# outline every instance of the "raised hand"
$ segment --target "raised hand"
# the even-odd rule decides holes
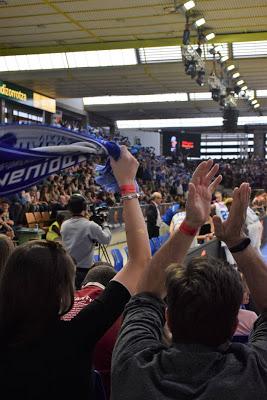
[[[126,146],[121,146],[121,153],[120,157],[117,162],[113,159],[111,159],[111,166],[115,177],[119,186],[129,184],[133,184],[139,165],[138,161],[135,159],[127,149]]]
[[[233,196],[233,200],[230,211],[229,215],[226,221],[222,222],[219,216],[214,216],[213,218],[215,233],[216,237],[220,240],[226,243],[228,247],[232,247],[238,244],[245,236],[243,229],[245,222],[247,209],[249,204],[251,189],[248,183],[242,183],[240,187],[234,189]]]
[[[188,199],[186,205],[186,220],[189,225],[197,228],[203,225],[207,220],[209,216],[212,196],[213,191],[217,188],[222,179],[221,175],[218,176],[213,180],[219,169],[219,164],[213,164],[212,160],[201,162],[196,169],[189,184],[189,188]]]

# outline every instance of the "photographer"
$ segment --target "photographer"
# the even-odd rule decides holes
[[[89,221],[85,216],[87,205],[86,199],[80,194],[72,195],[68,204],[68,207],[72,214],[72,217],[64,222],[61,227],[61,234],[64,245],[76,263],[77,267],[76,274],[76,287],[79,288],[89,269],[93,263],[94,250],[96,242],[106,245],[110,243],[111,237],[111,233],[107,224],[105,222],[101,227],[93,221]]]

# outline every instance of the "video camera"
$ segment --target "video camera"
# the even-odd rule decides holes
[[[100,226],[102,227],[103,223],[107,221],[109,213],[108,207],[106,206],[95,206],[94,204],[89,206],[89,210],[92,214],[90,218],[90,220],[96,223]]]

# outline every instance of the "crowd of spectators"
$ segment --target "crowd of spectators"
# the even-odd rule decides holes
[[[120,195],[107,192],[97,185],[95,181],[95,165],[105,161],[98,157],[92,156],[91,160],[65,170],[55,175],[50,176],[45,180],[37,185],[3,199],[10,204],[10,213],[16,226],[25,224],[25,212],[52,211],[53,219],[57,211],[65,209],[72,194],[78,192],[84,195],[90,204],[97,206],[102,205],[110,207],[120,205]],[[113,140],[117,143],[126,145],[139,162],[139,168],[137,174],[137,180],[140,190],[140,204],[147,204],[151,201],[151,197],[154,192],[160,192],[163,203],[179,203],[183,208],[188,192],[188,184],[194,169],[199,162],[188,160],[183,156],[168,157],[156,156],[153,147],[144,148],[139,140],[132,147],[127,137],[117,134],[111,137],[108,131],[100,129],[92,131],[97,136],[101,136],[108,140]],[[218,160],[222,177],[222,188],[231,190],[245,180],[251,185],[252,189],[260,189],[266,192],[267,186],[267,161],[252,157],[250,159]],[[267,207],[266,199],[261,198],[261,202]],[[255,195],[261,193],[255,191]]]
[[[117,274],[107,265],[99,265],[89,270],[80,290],[74,292],[75,260],[68,251],[57,242],[32,241],[14,248],[11,239],[4,235],[0,237],[0,328],[1,347],[0,368],[2,380],[1,391],[11,399],[81,398],[123,400],[134,400],[155,398],[170,400],[178,398],[228,399],[235,398],[262,400],[267,394],[266,342],[267,316],[266,265],[243,231],[250,194],[250,187],[246,182],[234,190],[229,217],[225,222],[218,216],[212,217],[216,236],[228,246],[241,273],[221,260],[202,257],[192,259],[186,266],[185,257],[199,229],[210,218],[212,195],[223,178],[217,174],[219,167],[210,161],[201,163],[190,178],[184,221],[152,258],[145,222],[136,193],[132,192],[138,165],[136,159],[123,149],[121,159],[110,162],[116,179],[121,188],[131,188],[123,202],[129,254],[127,264]],[[251,294],[261,315],[246,309]],[[9,216],[9,207],[5,206],[3,212],[6,224],[13,226]],[[77,225],[85,215],[74,212]],[[249,343],[245,344],[233,344],[240,336]],[[58,184],[64,176],[55,179]],[[80,183],[74,183],[74,192]]]

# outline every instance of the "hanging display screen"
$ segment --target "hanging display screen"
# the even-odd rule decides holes
[[[180,130],[175,128],[169,128],[167,129],[163,129],[161,132],[163,139],[163,155],[167,156],[174,155],[184,154],[190,157],[200,157],[200,148],[201,134],[189,133]]]

